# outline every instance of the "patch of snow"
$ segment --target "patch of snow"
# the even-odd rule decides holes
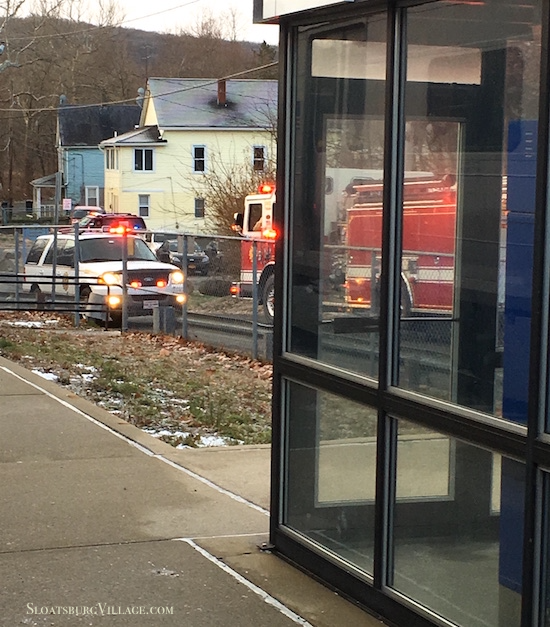
[[[89,366],[84,364],[78,363],[79,364],[75,364],[75,366],[82,370],[84,370],[90,372],[97,372],[97,368],[93,366]]]
[[[213,435],[207,436],[201,436],[197,444],[198,447],[206,447],[227,446],[227,439],[222,437]]]
[[[45,379],[52,381],[58,381],[58,377],[56,374],[49,372],[44,372],[40,370],[36,369],[33,369],[32,372],[40,376]]]
[[[163,436],[174,437],[180,437],[185,438],[189,437],[189,433],[181,431],[174,431],[166,429],[143,428],[142,430],[147,433],[153,436],[158,438]]]
[[[56,325],[58,322],[58,320],[46,320],[42,321],[7,321],[6,324],[13,327],[37,328],[41,328],[48,325]]]

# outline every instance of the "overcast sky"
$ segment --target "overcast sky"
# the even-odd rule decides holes
[[[210,15],[223,24],[228,23],[228,11],[233,8],[237,15],[237,39],[261,42],[265,41],[273,45],[278,43],[278,27],[271,25],[252,25],[253,0],[122,0],[116,0],[125,16],[124,26],[145,30],[164,32],[176,32],[180,29],[192,27],[202,15]]]

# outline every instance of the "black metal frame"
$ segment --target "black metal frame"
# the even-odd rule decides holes
[[[403,37],[402,10],[395,2],[377,3],[358,2],[353,7],[325,8],[281,19],[279,104],[277,205],[275,218],[280,232],[290,223],[291,187],[286,175],[293,169],[292,111],[297,80],[294,59],[296,27],[324,20],[349,18],[367,9],[388,11],[388,65],[386,85],[385,207],[393,209],[385,212],[382,235],[386,244],[382,266],[388,269],[381,281],[381,320],[387,321],[380,328],[380,376],[377,388],[344,378],[316,363],[294,358],[285,353],[288,340],[286,329],[279,323],[274,327],[274,359],[272,479],[270,536],[277,553],[375,614],[379,614],[396,625],[438,625],[439,621],[397,594],[387,590],[391,553],[390,533],[395,480],[392,473],[397,425],[393,416],[414,417],[415,421],[456,438],[525,462],[526,474],[526,493],[524,527],[522,611],[521,627],[531,627],[542,620],[540,599],[548,585],[549,528],[546,497],[550,479],[543,471],[550,468],[550,437],[545,434],[549,390],[550,354],[550,222],[547,217],[550,200],[549,176],[550,160],[550,0],[544,0],[537,166],[537,195],[536,199],[528,429],[504,424],[481,413],[415,396],[392,388],[396,374],[390,370],[395,356],[398,321],[395,314],[399,300],[399,269],[395,263],[395,247],[402,237],[396,207],[403,173],[399,171],[402,132],[398,125],[403,119]],[[283,475],[287,430],[285,423],[285,380],[291,380],[379,408],[378,428],[375,569],[372,585],[340,566],[338,562],[282,525]],[[277,259],[283,262],[276,265],[276,320],[283,321],[289,300],[287,273],[292,232],[277,242]],[[422,3],[401,3],[401,7]]]

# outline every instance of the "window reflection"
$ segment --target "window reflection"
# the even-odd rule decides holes
[[[301,209],[294,213],[289,231],[292,245],[290,288],[290,328],[289,347],[291,351],[349,371],[376,378],[378,370],[378,345],[379,329],[377,291],[380,255],[381,221],[376,222],[370,242],[353,242],[348,233],[349,212],[358,185],[382,181],[384,150],[384,131],[386,31],[386,14],[376,14],[353,23],[324,29],[313,35],[308,31],[302,35],[299,74],[310,75],[298,97],[299,101],[294,125],[296,134],[297,170],[292,180],[294,204]]]
[[[402,297],[397,385],[406,389],[519,422],[525,422],[529,345],[530,295],[536,155],[536,80],[528,85],[527,77],[539,73],[540,31],[509,23],[509,37],[490,50],[466,31],[449,46],[444,46],[437,28],[426,28],[441,21],[458,19],[461,9],[451,4],[414,7],[407,12],[407,78],[404,103],[405,140],[401,256],[401,287]],[[442,187],[423,190],[415,205],[408,199],[409,171],[430,171]]]
[[[522,527],[524,489],[524,466],[516,461],[404,420],[399,420],[398,425],[396,505],[394,523],[394,568],[393,585],[396,589],[457,624],[482,627],[518,626],[521,600]]]
[[[372,574],[376,456],[377,412],[370,408],[329,393],[323,392],[295,383],[287,382],[289,421],[289,432],[286,470],[287,484],[284,523],[313,541],[325,547],[341,558],[350,561]]]

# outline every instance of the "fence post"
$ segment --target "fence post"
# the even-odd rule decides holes
[[[128,236],[126,230],[124,230],[123,239],[122,262],[122,308],[121,333],[128,331],[128,305],[127,301],[128,295],[128,291],[127,287],[128,281]],[[106,308],[106,317],[109,317],[109,307]]]
[[[52,277],[51,298],[52,308],[55,308],[56,297],[57,273],[57,265],[58,231],[58,227],[54,224],[54,229],[52,251]]]
[[[19,255],[19,229],[15,228],[14,230],[15,240],[14,246],[15,264],[15,274],[16,278],[15,285],[15,302],[19,305],[20,293],[20,278]]]
[[[253,300],[252,325],[253,325],[252,332],[252,359],[258,359],[258,293],[257,260],[258,242],[253,239],[252,246],[253,255],[252,264],[252,278]]]
[[[76,221],[74,229],[74,262],[74,274],[75,296],[76,309],[75,313],[74,324],[76,328],[79,328],[80,323],[81,305],[80,299],[81,293],[79,281],[80,244],[79,236],[80,232],[79,223]]]
[[[188,269],[187,265],[188,243],[188,237],[186,233],[185,235],[178,235],[178,252],[182,253],[181,262],[181,269],[184,277],[183,286],[184,301],[182,304],[182,339],[188,339],[188,306],[187,302],[188,296]]]

